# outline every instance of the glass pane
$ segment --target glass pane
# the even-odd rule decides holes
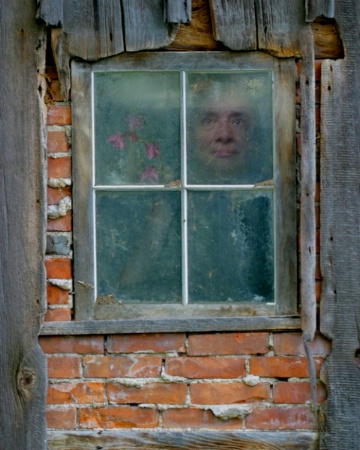
[[[273,301],[274,285],[272,195],[272,191],[237,191],[233,192],[223,191],[214,192],[190,192],[188,197],[189,213],[188,229],[189,239],[189,302],[232,302],[245,301],[266,302]]]
[[[114,294],[117,299],[125,302],[130,301],[161,302],[165,303],[181,301],[181,220],[180,193],[176,192],[157,193],[151,192],[96,192],[96,256],[97,282],[98,296]]]
[[[187,78],[187,118],[188,180],[190,184],[206,184],[210,183],[221,184],[255,184],[272,178],[273,129],[272,108],[272,72],[260,72],[226,73],[188,73]]]
[[[180,176],[180,90],[179,73],[167,72],[146,73],[132,72],[118,72],[114,73],[94,73],[95,134],[96,185],[135,184],[164,184],[178,180]]]

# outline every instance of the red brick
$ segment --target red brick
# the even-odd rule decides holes
[[[321,68],[322,60],[316,60],[314,64],[315,74],[315,79],[316,81],[320,81],[321,79]],[[300,77],[302,65],[302,61],[300,60],[296,62],[298,78],[299,77]]]
[[[136,404],[144,403],[151,404],[184,404],[186,399],[187,386],[183,384],[167,383],[150,383],[137,387],[132,387],[124,385],[120,383],[109,383],[107,389],[109,402],[123,404],[127,403]]]
[[[162,413],[163,428],[204,428],[237,429],[241,429],[243,424],[243,419],[237,419],[223,420],[216,417],[211,411],[192,408],[186,408],[184,409],[171,409],[167,410]]]
[[[61,92],[61,85],[59,81],[60,80],[52,80],[49,85],[48,87],[48,91],[53,101],[59,101],[63,100]]]
[[[45,260],[45,264],[47,273],[47,278],[67,279],[71,279],[72,275],[71,270],[71,260],[68,258],[50,258]]]
[[[270,400],[270,387],[269,383],[260,383],[254,386],[249,386],[244,383],[216,383],[202,383],[190,385],[190,395],[192,404],[212,405],[241,403],[265,400]]]
[[[47,283],[47,303],[50,305],[64,305],[68,304],[69,300],[69,291],[67,290],[62,289],[57,286],[52,285],[51,283]]]
[[[68,105],[53,105],[48,108],[47,120],[47,124],[50,125],[70,125],[71,123],[71,107]]]
[[[49,205],[53,205],[59,203],[59,201],[65,197],[70,196],[71,196],[71,189],[70,187],[58,188],[52,188],[48,187],[47,192],[47,201]]]
[[[67,353],[90,354],[100,354],[104,352],[104,340],[103,336],[84,336],[86,337],[78,336],[42,336],[39,340],[41,346],[43,351],[48,354],[57,353]]]
[[[69,308],[57,308],[55,309],[48,309],[45,314],[44,319],[45,322],[62,321],[71,321],[71,309]]]
[[[300,357],[272,356],[270,357],[254,357],[250,358],[250,374],[255,375],[269,377],[289,378],[292,377],[309,377],[308,364],[306,357],[298,356]],[[318,374],[321,365],[321,361],[317,359],[315,363]]]
[[[71,231],[72,229],[72,215],[70,211],[66,214],[67,215],[57,219],[48,220],[47,225],[47,230],[50,231]]]
[[[274,403],[295,404],[302,404],[311,402],[312,400],[310,383],[306,382],[276,382],[273,387],[273,399]],[[317,384],[316,390],[317,392],[317,399],[318,403],[322,403],[326,398],[326,390],[323,384]]]
[[[189,336],[189,347],[188,354],[196,356],[205,355],[213,355],[244,354],[259,354],[268,352],[268,341],[269,333],[263,332],[256,333],[229,333],[207,334],[196,334]]]
[[[137,356],[86,356],[83,360],[85,375],[87,377],[94,377],[98,378],[109,377],[158,377],[160,374],[162,362],[162,358],[159,356]]]
[[[308,429],[316,429],[317,427],[314,415],[310,410],[309,407],[296,407],[289,408],[269,407],[271,408],[258,409],[254,409],[252,413],[246,417],[246,428],[252,429],[271,430],[285,430]]]
[[[48,374],[49,378],[79,378],[81,373],[80,361],[79,357],[75,356],[48,356]]]
[[[69,156],[62,156],[57,158],[49,157],[48,160],[48,178],[67,178],[71,177],[71,157]]]
[[[303,337],[301,332],[287,332],[283,333],[274,333],[274,348],[275,354],[280,355],[305,355],[305,349],[303,343]],[[314,341],[309,344],[310,349],[312,354],[318,356],[327,356],[331,349],[331,345],[329,341],[321,336],[316,334]]]
[[[108,407],[90,408],[80,408],[80,427],[89,429],[96,428],[153,428],[158,426],[159,422],[159,413],[154,409],[149,409],[126,406],[106,406]]]
[[[68,152],[69,150],[69,145],[68,138],[64,130],[59,130],[57,131],[48,131],[47,140],[47,151],[50,153],[64,152]]]
[[[166,371],[169,375],[178,376],[189,378],[236,378],[245,376],[245,357],[206,357],[170,357],[166,359]]]
[[[54,383],[49,385],[47,401],[48,404],[83,404],[96,402],[99,403],[103,403],[105,399],[105,384],[100,382],[66,382],[62,383]]]
[[[185,352],[185,333],[163,333],[161,334],[134,334],[113,336],[109,336],[107,346],[108,353],[129,353],[142,352],[161,353],[173,351],[180,352]]]
[[[316,300],[318,304],[320,301],[322,289],[322,281],[316,281],[315,286],[315,290]]]
[[[49,408],[46,413],[47,426],[51,429],[71,429],[76,428],[76,412],[75,408],[71,408],[67,409]]]

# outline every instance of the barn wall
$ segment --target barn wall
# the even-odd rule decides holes
[[[49,448],[55,448],[61,432],[94,432],[99,429],[108,430],[140,429],[163,430],[174,429],[250,431],[299,431],[318,432],[319,424],[312,401],[308,363],[300,330],[291,332],[243,332],[194,334],[179,333],[76,336],[40,336],[40,344],[48,358],[48,373],[49,377],[47,418],[49,431]],[[72,275],[71,142],[71,100],[63,100],[57,73],[52,59],[48,58],[47,74],[48,78],[47,106],[48,198],[47,252],[46,257],[48,307],[45,322],[71,321],[74,314],[74,305]],[[165,51],[195,49],[200,51],[205,49],[220,50],[224,47],[212,38],[210,18],[205,2],[194,2],[202,5],[200,10],[194,12],[203,15],[200,22],[204,27],[199,31],[181,26],[178,37]],[[326,387],[321,380],[321,368],[330,350],[330,343],[318,333],[310,347],[316,367],[316,400],[321,406],[326,398]],[[320,133],[320,86],[321,58],[315,62],[317,134]],[[300,119],[302,94],[298,82],[296,101],[297,131],[296,142],[299,167],[301,159]],[[319,208],[320,194],[318,186],[316,195],[317,251],[319,256]],[[315,281],[317,303],[321,292],[321,272],[317,262]],[[327,54],[323,44],[316,54],[320,58]],[[300,75],[302,64],[299,60],[297,64]],[[314,440],[304,448],[313,448]]]

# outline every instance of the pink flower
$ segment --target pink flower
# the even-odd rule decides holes
[[[130,131],[132,131],[137,128],[139,129],[143,129],[144,125],[144,120],[142,116],[139,116],[132,115],[128,116],[128,122]]]
[[[125,144],[126,136],[123,136],[121,132],[119,132],[115,134],[108,137],[108,142],[111,144],[115,147],[121,150],[125,147]]]
[[[146,181],[153,182],[155,183],[159,181],[159,175],[155,166],[150,166],[152,167],[147,166],[145,170],[142,173],[140,177],[141,182],[142,181]]]
[[[150,143],[146,143],[146,151],[148,159],[152,159],[157,157],[161,154],[160,153],[158,146],[154,144]]]

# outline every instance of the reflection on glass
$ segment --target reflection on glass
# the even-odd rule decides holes
[[[270,72],[244,73],[197,73],[187,74],[187,116],[188,138],[187,142],[188,154],[188,183],[193,184],[255,184],[272,178],[272,81]]]
[[[176,192],[157,193],[147,192],[138,193],[112,192],[98,192],[96,198],[96,230],[97,276],[98,296],[104,296],[114,294],[118,301],[139,301],[168,303],[181,301],[181,219],[180,194]]]
[[[136,184],[165,184],[180,179],[180,105],[179,74],[170,72],[143,73],[137,72],[117,72],[113,73],[95,73],[94,78],[95,131],[95,150],[96,172],[95,180],[97,185]]]
[[[190,303],[213,301],[218,302],[256,301],[261,302],[273,301],[274,283],[272,197],[272,191],[253,192],[248,191],[218,192],[189,192],[189,219],[188,223],[189,245],[189,297]]]

